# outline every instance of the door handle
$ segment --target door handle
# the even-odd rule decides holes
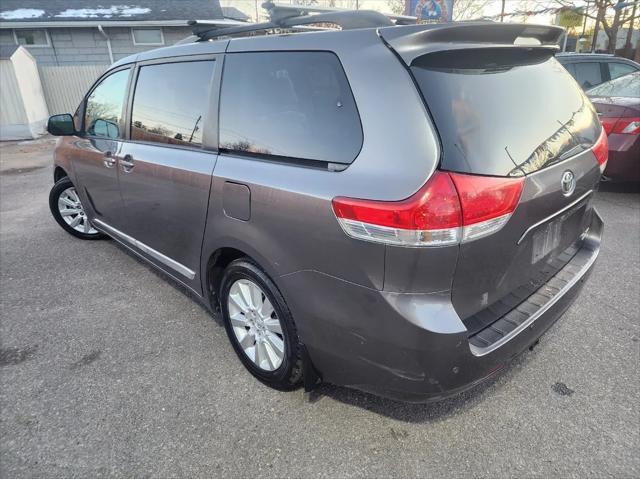
[[[133,157],[129,154],[127,154],[120,160],[120,164],[124,173],[129,173],[134,167]]]
[[[112,152],[108,151],[104,153],[103,162],[104,166],[107,168],[113,168],[116,162],[115,158],[113,156]]]

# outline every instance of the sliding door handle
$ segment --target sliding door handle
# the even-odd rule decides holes
[[[124,173],[129,173],[133,169],[135,165],[134,164],[133,158],[131,155],[127,154],[120,160],[120,164]]]

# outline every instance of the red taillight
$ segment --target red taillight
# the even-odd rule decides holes
[[[640,117],[620,117],[622,118],[614,117],[605,117],[600,119],[603,127],[607,135],[614,133],[617,134],[625,134],[636,135],[640,134]]]
[[[611,133],[615,126],[618,120],[617,116],[612,118],[610,117],[601,117],[600,120],[604,130],[605,131],[607,135]]]
[[[410,197],[402,201],[388,202],[340,197],[334,198],[332,203],[335,214],[346,233],[356,238],[409,246],[454,244],[458,242],[458,230],[461,225],[461,213],[459,199],[451,179],[447,173],[436,171],[423,187]]]
[[[629,118],[619,118],[612,129],[611,133],[621,134],[640,135],[640,117],[631,117]]]
[[[525,178],[507,178],[474,176],[450,173],[460,197],[464,225],[469,225],[500,217],[513,212],[519,201]]]
[[[386,202],[338,197],[333,200],[333,209],[344,231],[350,236],[361,239],[405,246],[443,246],[476,239],[498,231],[508,220],[518,203],[525,178],[499,178],[468,175],[436,171],[423,187],[408,199],[396,202]]]
[[[604,128],[603,128],[600,135],[598,139],[591,149],[600,167],[601,172],[603,172],[606,166],[608,159],[608,144],[607,135]]]

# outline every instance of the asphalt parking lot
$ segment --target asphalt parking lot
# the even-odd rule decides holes
[[[111,241],[83,242],[65,233],[49,215],[47,199],[52,180],[49,140],[37,144],[0,144],[2,158],[0,180],[0,476],[5,477],[383,477],[640,477],[640,196],[633,188],[605,185],[594,201],[606,224],[605,239],[595,270],[578,300],[532,351],[525,354],[494,380],[456,398],[430,405],[401,404],[327,384],[308,398],[301,391],[282,393],[268,389],[245,372],[228,342],[223,327],[185,293]]]

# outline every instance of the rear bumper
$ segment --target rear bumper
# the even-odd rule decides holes
[[[480,347],[471,344],[467,331],[451,304],[450,292],[428,294],[392,293],[365,288],[313,271],[305,271],[281,277],[279,282],[297,323],[300,336],[306,345],[311,359],[323,380],[403,401],[422,402],[442,399],[465,390],[490,377],[538,339],[564,312],[578,295],[598,255],[603,227],[602,219],[594,212],[593,221],[581,248],[571,261],[554,278],[562,275],[562,283],[553,283],[554,294],[546,294],[546,302],[533,294],[531,304],[518,306],[529,312],[514,332],[494,343]],[[540,289],[552,284],[552,279]]]

